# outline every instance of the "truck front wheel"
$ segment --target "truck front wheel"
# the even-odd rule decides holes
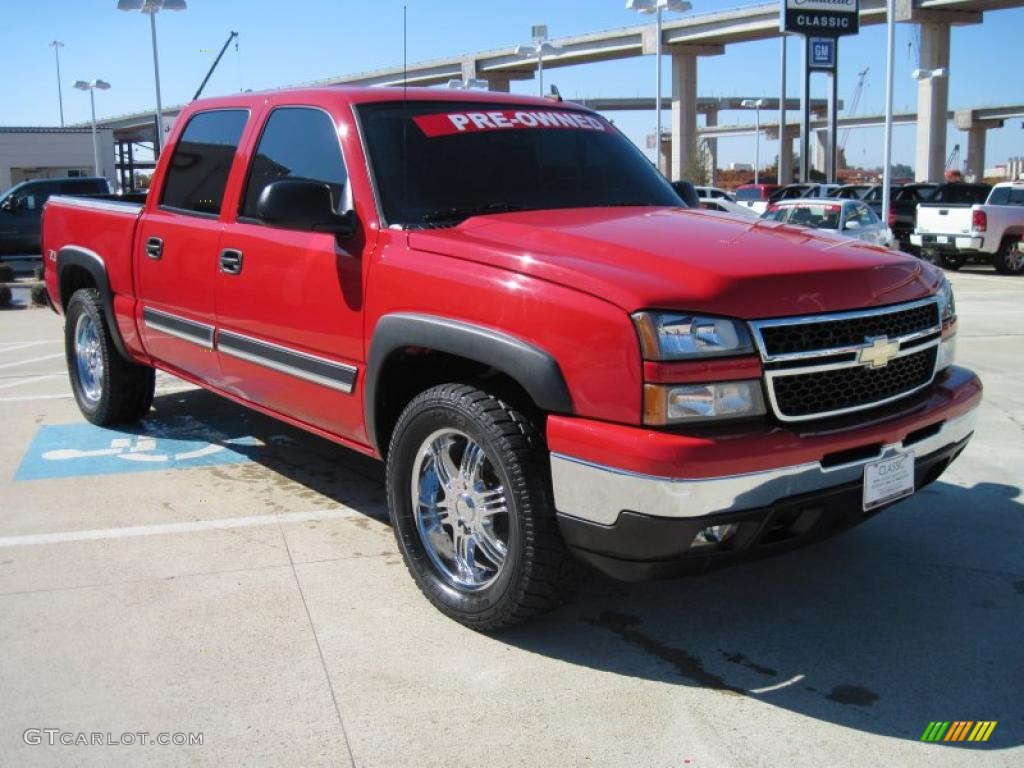
[[[1003,241],[1000,249],[993,259],[993,263],[997,271],[1002,274],[1021,274],[1024,270],[1024,244],[1020,238],[1006,237]]]
[[[550,497],[546,453],[540,433],[522,414],[491,395],[468,385],[444,384],[423,392],[406,407],[393,431],[387,461],[388,506],[396,538],[407,567],[423,594],[443,613],[479,631],[491,631],[529,619],[560,604],[571,587],[572,567],[559,534]]]
[[[96,425],[106,425],[137,420],[148,412],[152,404],[155,385],[155,372],[153,368],[136,364],[123,358],[117,350],[104,317],[101,296],[95,288],[77,290],[72,296],[66,308],[65,341],[66,360],[73,393],[81,411],[87,420]]]

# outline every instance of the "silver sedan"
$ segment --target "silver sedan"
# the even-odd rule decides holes
[[[894,243],[893,233],[867,205],[857,200],[830,198],[807,198],[781,201],[771,204],[762,215],[762,219],[794,225],[799,225],[830,231],[841,236],[856,239],[887,248],[892,247]]]

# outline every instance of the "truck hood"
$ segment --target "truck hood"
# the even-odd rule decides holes
[[[572,209],[520,212],[473,217],[452,228],[409,232],[409,245],[414,249],[479,262],[580,290],[612,302],[628,312],[646,308],[681,309],[751,319],[847,310],[914,300],[935,292],[942,278],[938,271],[916,258],[812,230],[690,209],[644,207]]]

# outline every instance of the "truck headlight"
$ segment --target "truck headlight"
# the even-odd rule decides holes
[[[748,380],[702,384],[668,385],[646,384],[644,388],[644,424],[657,426],[763,415],[766,411],[759,380]]]
[[[937,294],[942,328],[942,337],[937,352],[936,372],[940,372],[951,366],[955,360],[956,338],[956,311],[954,295],[951,283],[944,277]]]
[[[652,361],[683,360],[753,353],[753,348],[749,334],[744,323],[724,318],[665,312],[640,312],[631,316],[637,330],[644,359]]]
[[[943,324],[955,318],[956,314],[955,300],[952,286],[948,279],[944,276],[937,295],[938,300],[941,320]]]

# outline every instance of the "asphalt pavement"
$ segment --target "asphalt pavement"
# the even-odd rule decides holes
[[[1020,497],[1024,447],[1024,281],[979,268],[952,275],[960,316],[959,361],[980,373],[987,389],[975,439],[941,481],[839,538],[781,557],[684,580],[627,586],[587,575],[575,603],[537,622],[492,636],[479,635],[443,617],[422,598],[404,568],[387,521],[380,465],[160,373],[154,411],[136,428],[104,431],[85,424],[71,397],[63,362],[60,319],[46,309],[12,309],[0,314],[0,765],[381,766],[923,766],[1018,766],[1024,764],[1024,506]],[[921,742],[931,721],[997,721],[988,742]]]

